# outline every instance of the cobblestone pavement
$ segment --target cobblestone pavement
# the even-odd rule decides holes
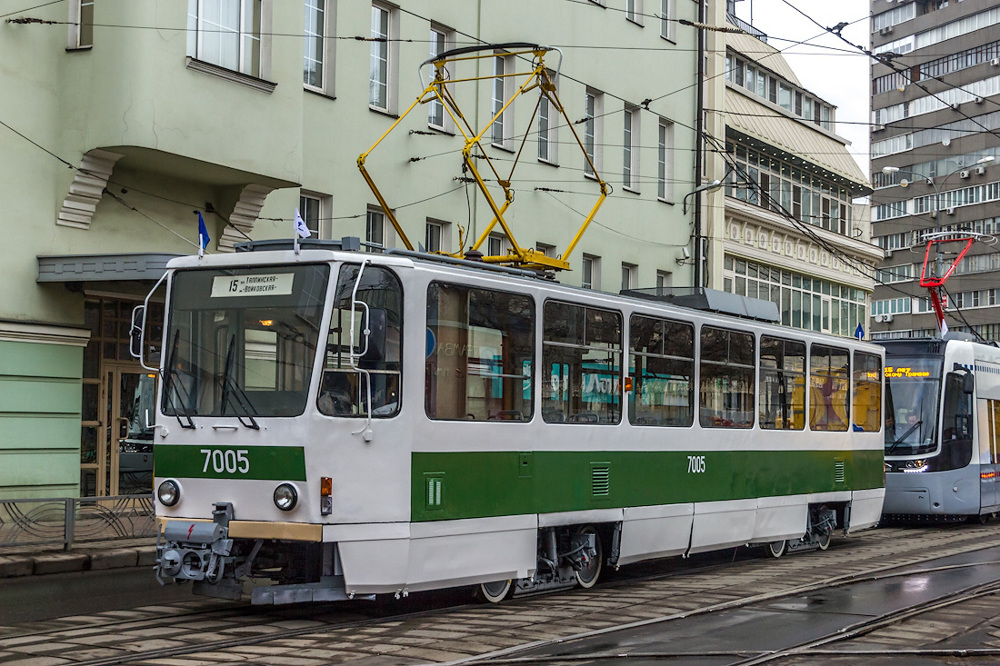
[[[634,568],[640,577],[615,576],[594,588],[517,599],[498,605],[456,605],[428,610],[420,608],[435,595],[413,595],[397,605],[402,615],[393,615],[397,606],[390,600],[371,605],[361,602],[265,609],[196,597],[189,602],[65,618],[23,626],[0,626],[0,664],[26,666],[121,663],[176,665],[257,663],[318,665],[350,662],[359,666],[382,666],[448,662],[493,655],[538,641],[552,641],[583,633],[780,595],[804,586],[840,581],[1000,544],[1000,526],[957,525],[922,528],[891,528],[835,539],[829,551],[786,556],[778,560],[756,558],[698,568],[644,564]],[[992,596],[977,604],[952,608],[983,643],[1000,645],[1000,629],[993,619],[1000,614],[1000,606]],[[858,640],[881,647],[939,640],[938,633],[952,631],[924,616],[905,626],[905,631],[875,632]],[[798,661],[786,663],[833,663],[829,655],[825,661]]]

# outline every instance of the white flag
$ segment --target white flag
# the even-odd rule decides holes
[[[298,209],[295,209],[294,226],[294,230],[297,235],[302,238],[308,238],[312,235],[306,223],[301,216]]]

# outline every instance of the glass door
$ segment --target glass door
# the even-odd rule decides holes
[[[148,494],[152,492],[153,466],[153,436],[155,421],[155,402],[157,375],[142,370],[135,364],[104,364],[106,418],[105,437],[99,451],[100,469],[98,474],[97,495],[110,495]]]

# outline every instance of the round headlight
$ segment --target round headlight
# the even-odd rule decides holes
[[[283,511],[290,511],[297,505],[297,492],[294,486],[288,483],[283,483],[276,488],[273,494],[273,501],[278,508]]]
[[[174,481],[170,480],[166,480],[159,485],[157,491],[157,498],[159,502],[165,506],[173,506],[179,501],[180,493],[179,485]]]

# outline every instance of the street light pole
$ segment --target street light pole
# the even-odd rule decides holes
[[[694,263],[695,267],[694,276],[694,286],[700,288],[704,286],[704,279],[702,267],[705,260],[702,244],[702,234],[700,198],[696,199],[694,231]],[[723,181],[717,179],[696,188],[684,196],[682,202],[682,215],[686,215],[687,211],[687,202],[688,198],[701,192],[718,190],[722,186]]]

